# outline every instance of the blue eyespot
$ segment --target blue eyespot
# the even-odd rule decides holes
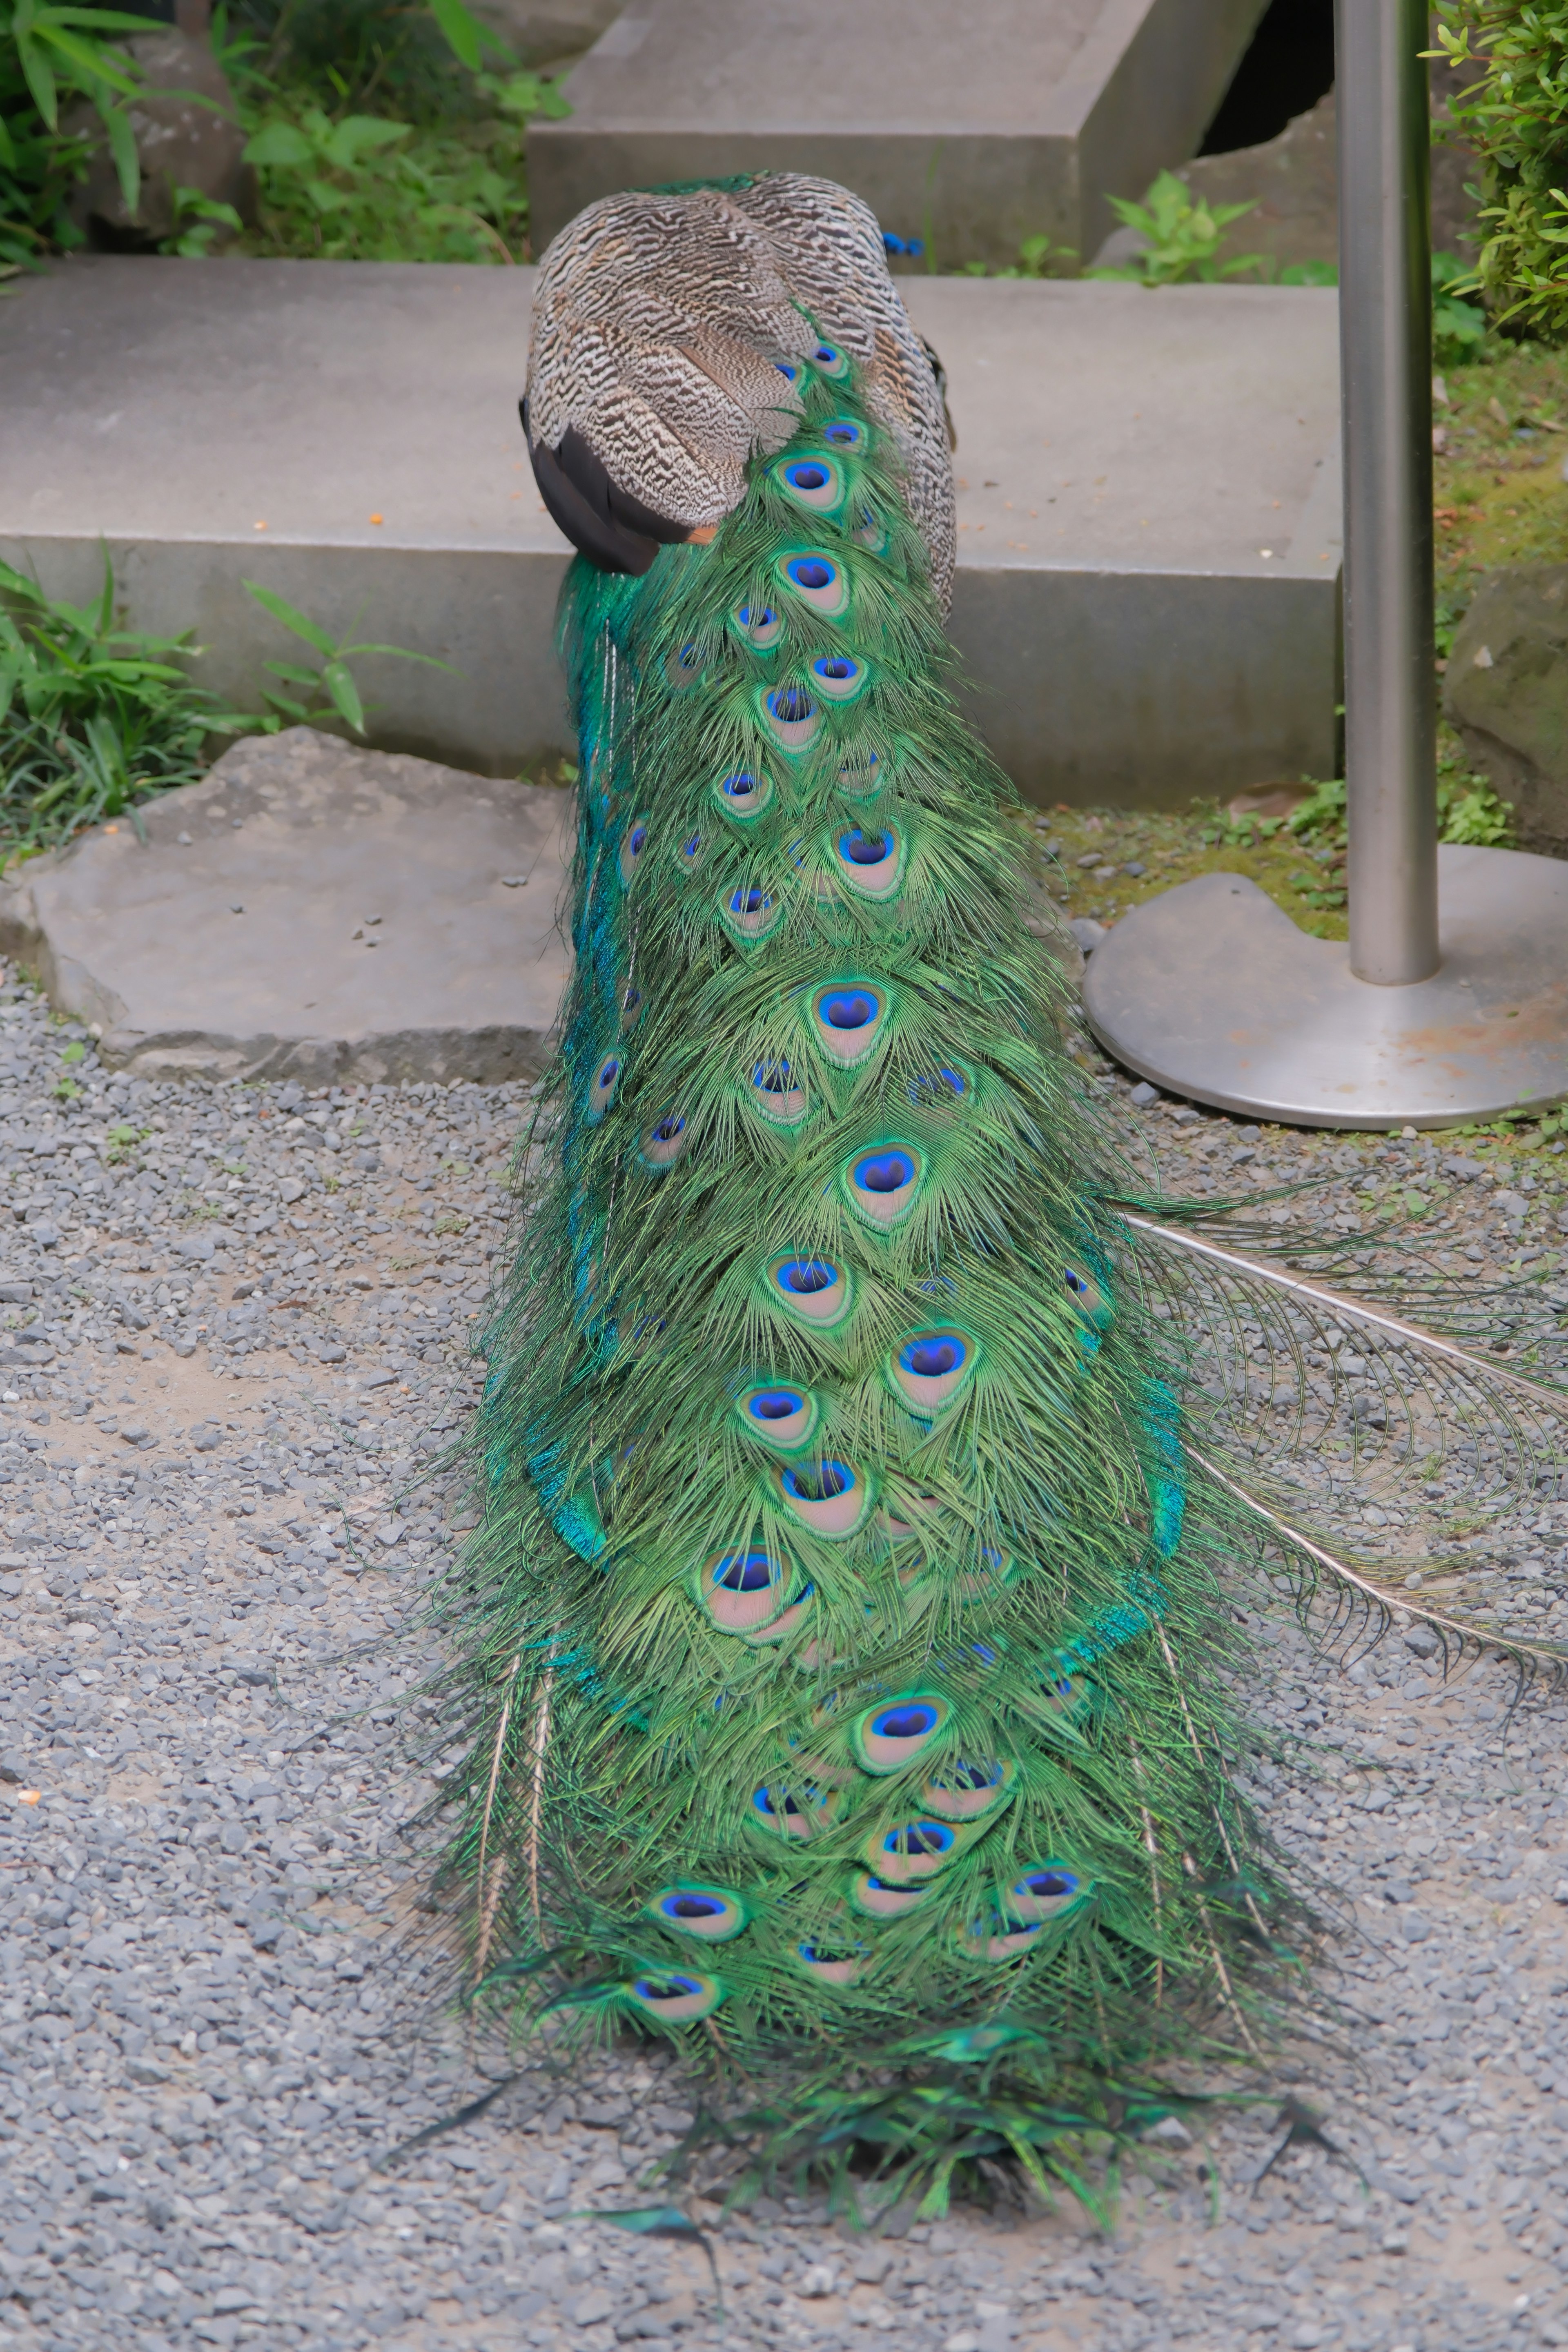
[[[837,577],[837,568],[824,557],[809,556],[790,559],[785,571],[795,585],[806,591],[820,592],[832,586]]]
[[[825,467],[813,460],[797,460],[784,467],[784,478],[792,488],[804,492],[819,491],[828,487],[832,478]]]
[[[749,774],[736,773],[725,778],[721,789],[725,796],[741,804],[749,802],[758,790],[756,780]]]
[[[915,1160],[908,1152],[893,1150],[872,1155],[855,1164],[851,1180],[861,1189],[879,1194],[891,1194],[912,1181],[917,1172]]]
[[[712,1583],[736,1593],[759,1591],[770,1586],[775,1580],[772,1562],[765,1553],[757,1551],[724,1555],[712,1571]]]
[[[863,1029],[875,1021],[879,1012],[878,1001],[869,992],[856,991],[837,991],[826,995],[819,1005],[819,1018],[836,1031],[852,1033]]]
[[[962,1367],[967,1359],[968,1350],[963,1340],[954,1335],[944,1335],[938,1338],[915,1339],[906,1344],[900,1351],[900,1361],[903,1369],[921,1379],[940,1378]]]
[[[829,1288],[840,1278],[838,1269],[830,1262],[824,1259],[803,1259],[785,1262],[778,1270],[777,1278],[780,1286],[791,1296],[801,1297],[814,1296]]]
[[[895,845],[891,837],[885,834],[867,835],[858,828],[839,837],[838,854],[845,862],[862,866],[875,866],[882,863],[894,853]]]
[[[807,1401],[803,1392],[786,1389],[761,1391],[751,1398],[747,1409],[753,1418],[765,1423],[784,1420],[805,1410]]]
[[[831,423],[825,428],[824,438],[836,446],[858,446],[864,439],[863,428],[849,419],[839,419]]]
[[[808,1468],[785,1468],[781,1480],[785,1493],[793,1500],[810,1502],[831,1501],[850,1491],[856,1483],[855,1472],[846,1465],[834,1462],[824,1462]]]
[[[891,1740],[911,1740],[922,1738],[939,1723],[942,1715],[936,1707],[926,1702],[916,1702],[889,1708],[873,1717],[869,1728],[874,1736]]]

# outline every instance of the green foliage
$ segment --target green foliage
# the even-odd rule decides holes
[[[184,666],[191,651],[184,638],[167,640],[115,627],[112,572],[106,555],[102,593],[95,604],[79,607],[47,596],[35,582],[0,563],[0,839],[8,853],[36,851],[85,825],[123,813],[142,797],[196,780],[204,769],[204,740],[216,729],[241,724],[192,681]]]
[[[349,665],[362,656],[379,655],[443,669],[451,666],[431,656],[386,644],[337,642],[324,629],[279,594],[248,579],[243,584],[256,602],[293,635],[309,646],[319,657],[313,667],[301,667],[299,662],[268,661],[262,666],[267,673],[297,690],[291,694],[274,688],[264,688],[264,698],[277,716],[262,724],[275,729],[280,717],[297,724],[319,725],[324,719],[340,718],[358,733],[364,733],[364,705]]]
[[[1479,359],[1489,330],[1485,312],[1480,304],[1467,298],[1476,284],[1474,269],[1451,253],[1437,251],[1431,256],[1433,344],[1434,362],[1440,368],[1456,367]]]
[[[235,88],[247,127],[261,134],[273,232],[257,250],[380,258],[511,260],[527,214],[521,171],[521,124],[533,114],[567,110],[551,85],[511,70],[511,60],[459,0],[430,0],[427,7],[388,5],[388,0],[289,0],[232,28],[221,6],[214,20],[214,50]],[[48,251],[80,242],[65,205],[86,169],[92,142],[60,126],[67,100],[88,101],[100,119],[128,209],[138,203],[141,171],[128,107],[145,79],[123,42],[155,28],[148,18],[100,8],[47,5],[48,0],[0,0],[0,267],[28,265]],[[242,226],[233,208],[182,188],[165,251],[197,257]],[[394,158],[375,152],[411,140],[411,126],[384,120],[387,101],[399,86],[423,108],[422,120],[456,126]],[[480,71],[487,47],[503,70]],[[375,117],[359,110],[378,96]]]
[[[1076,249],[1056,245],[1046,234],[1037,234],[1023,240],[1017,249],[1017,263],[994,268],[981,260],[965,264],[958,274],[1014,279],[1059,278],[1072,275],[1078,257]]]
[[[1143,247],[1124,265],[1094,268],[1086,273],[1090,278],[1136,283],[1150,287],[1179,283],[1213,282],[1236,278],[1262,268],[1262,257],[1257,255],[1237,256],[1223,262],[1218,257],[1225,230],[1233,222],[1256,207],[1251,204],[1210,206],[1196,199],[1181,180],[1169,171],[1160,173],[1140,205],[1121,197],[1108,199],[1121,222],[1143,238]]]
[[[1429,54],[1447,61],[1455,80],[1448,106],[1458,132],[1483,160],[1489,201],[1481,215],[1485,234],[1474,275],[1498,317],[1523,319],[1537,331],[1556,335],[1568,321],[1568,4],[1554,0],[1523,7],[1518,0],[1435,0],[1437,48]]]
[[[139,193],[139,164],[125,101],[141,87],[141,74],[115,39],[149,30],[148,19],[99,8],[39,5],[39,0],[0,0],[0,262],[30,262],[55,243],[71,241],[63,223],[62,203],[85,167],[88,141],[60,130],[62,102],[80,99],[91,103],[102,123],[127,205],[133,207]]]
[[[174,228],[162,248],[181,257],[205,257],[219,236],[240,233],[244,225],[234,207],[192,188],[177,185],[174,192],[175,216]]]
[[[1453,845],[1507,846],[1513,835],[1513,813],[1499,797],[1483,774],[1462,768],[1458,754],[1447,751],[1439,756],[1436,789],[1439,841]],[[1291,831],[1302,839],[1343,844],[1347,829],[1347,785],[1344,778],[1335,778],[1317,783],[1311,798],[1300,805],[1287,821]]]
[[[1514,814],[1508,804],[1501,801],[1485,776],[1477,772],[1459,782],[1439,775],[1437,791],[1440,841],[1454,845],[1508,846],[1513,837]]]
[[[359,112],[333,118],[319,105],[281,91],[270,100],[245,153],[261,175],[260,233],[247,242],[254,252],[368,260],[512,262],[520,257],[528,222],[521,128],[531,112],[561,110],[553,92],[533,76],[481,77],[499,110],[492,119],[458,132],[416,131],[412,125]]]
[[[315,666],[265,665],[294,692],[268,691],[268,713],[234,712],[190,677],[189,635],[169,640],[116,625],[113,572],[106,552],[101,593],[94,604],[81,607],[50,596],[35,582],[0,562],[0,852],[26,856],[62,841],[85,826],[127,814],[138,827],[137,803],[164,791],[200,780],[213,736],[274,731],[283,723],[342,721],[363,733],[365,709],[349,664],[367,653],[423,661],[431,658],[389,646],[341,644],[272,592],[247,583],[258,603],[319,656]]]

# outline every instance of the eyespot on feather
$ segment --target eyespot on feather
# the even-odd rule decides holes
[[[852,979],[829,982],[816,992],[811,1005],[816,1044],[837,1066],[849,1069],[866,1061],[880,1044],[888,1006],[886,992],[878,983]]]
[[[836,1956],[811,1943],[801,1943],[795,1948],[794,1957],[816,1982],[844,1987],[853,1984],[864,1971],[867,1958],[861,1954],[851,1956]]]
[[[696,2022],[716,2011],[727,1996],[722,1981],[714,1977],[651,1969],[622,1986],[623,1995],[647,2014],[666,2024]]]
[[[772,803],[773,793],[771,781],[766,775],[738,770],[729,772],[715,781],[712,790],[714,801],[728,817],[744,823],[761,814]]]
[[[727,932],[740,946],[752,947],[771,937],[784,919],[785,909],[782,898],[761,883],[744,883],[721,890],[718,900],[719,918]]]
[[[870,673],[868,667],[858,657],[847,653],[831,653],[816,656],[811,665],[810,680],[813,690],[831,702],[842,705],[855,700],[869,682]]]
[[[1006,1903],[1009,1913],[1022,1921],[1039,1923],[1056,1917],[1087,1897],[1091,1889],[1090,1882],[1073,1867],[1052,1858],[1028,1866],[1007,1890]]]
[[[820,729],[822,715],[820,707],[804,685],[790,685],[760,691],[758,704],[764,726],[781,750],[795,756],[808,748]]]
[[[808,1093],[788,1060],[782,1057],[756,1063],[752,1068],[749,1098],[752,1108],[772,1125],[787,1128],[795,1125],[805,1116],[809,1108]]]
[[[940,1818],[959,1822],[989,1818],[1010,1801],[1019,1772],[1016,1762],[993,1760],[978,1763],[956,1759],[938,1766],[920,1786],[919,1801],[923,1810]]]
[[[859,1849],[864,1859],[876,1875],[892,1885],[905,1885],[931,1878],[954,1859],[962,1845],[958,1827],[930,1816],[904,1821],[894,1827],[873,1830]]]
[[[846,1202],[862,1222],[882,1232],[889,1232],[908,1218],[919,1197],[924,1172],[923,1155],[899,1141],[889,1141],[856,1154],[840,1172],[841,1187]]]
[[[670,1112],[645,1130],[639,1144],[639,1157],[644,1166],[656,1172],[663,1172],[682,1155],[689,1139],[689,1123],[683,1115]]]
[[[910,1102],[915,1108],[949,1110],[970,1100],[973,1087],[973,1077],[959,1062],[952,1061],[910,1079],[908,1089]]]
[[[885,1921],[901,1916],[917,1908],[931,1892],[927,1885],[897,1885],[870,1870],[857,1874],[848,1882],[847,1893],[852,1908],[865,1917]]]
[[[1099,1333],[1108,1329],[1113,1320],[1113,1309],[1108,1294],[1097,1275],[1082,1259],[1071,1259],[1063,1264],[1063,1282],[1068,1296],[1076,1312],[1086,1325]]]
[[[795,506],[806,511],[826,515],[836,514],[843,506],[847,489],[843,467],[827,450],[796,450],[775,461],[771,470],[773,479]]]
[[[899,829],[890,825],[870,833],[858,825],[837,835],[835,845],[836,864],[839,878],[857,895],[878,902],[894,896],[901,884],[904,861],[903,836]]]
[[[808,1444],[820,1418],[817,1401],[811,1391],[785,1382],[771,1382],[746,1388],[735,1401],[734,1411],[747,1433],[766,1445],[792,1452]]]
[[[665,673],[669,685],[678,691],[693,685],[700,676],[705,664],[702,649],[693,641],[688,641],[669,653],[665,661]]]
[[[816,345],[808,355],[810,364],[816,373],[831,381],[846,381],[851,373],[848,357],[837,347],[824,339]]]
[[[821,551],[807,549],[784,553],[775,560],[773,574],[790,596],[826,618],[838,619],[848,610],[851,594],[849,574],[843,562]]]
[[[739,604],[731,614],[731,626],[734,634],[754,653],[771,652],[784,636],[784,622],[779,610],[762,600]]]
[[[862,1711],[850,1726],[850,1745],[864,1770],[875,1776],[891,1775],[908,1769],[943,1734],[952,1717],[952,1704],[941,1692],[921,1687],[895,1696]]]
[[[959,1940],[968,1957],[998,1964],[1015,1959],[1028,1951],[1040,1931],[1039,1924],[1022,1921],[994,1911],[971,1923]]]
[[[753,1790],[750,1809],[752,1824],[771,1835],[806,1841],[830,1828],[842,1805],[842,1792],[805,1786],[795,1789],[781,1784],[765,1784]]]
[[[647,816],[638,816],[633,820],[623,838],[619,853],[618,866],[623,886],[629,887],[647,850],[649,840],[649,824]]]
[[[846,796],[857,800],[866,800],[875,796],[889,779],[889,763],[879,750],[867,746],[848,754],[841,762],[837,773],[837,787]]]
[[[679,1883],[662,1889],[645,1905],[647,1915],[669,1931],[710,1942],[727,1942],[743,1932],[751,1920],[751,1909],[744,1896],[726,1888],[695,1883]]]
[[[598,1064],[588,1088],[584,1105],[584,1118],[590,1126],[600,1123],[613,1105],[622,1068],[621,1058],[616,1055],[609,1055]]]
[[[895,1395],[923,1415],[934,1415],[952,1404],[972,1377],[981,1358],[978,1342],[970,1335],[952,1326],[927,1328],[910,1334],[899,1344],[886,1363],[887,1379]]]
[[[821,1460],[784,1465],[774,1474],[774,1484],[784,1506],[799,1522],[827,1540],[844,1540],[858,1531],[872,1507],[873,1496],[869,1479],[853,1465],[840,1461]]]
[[[696,1600],[718,1631],[729,1633],[752,1633],[778,1615],[784,1606],[792,1570],[788,1561],[758,1547],[727,1549],[711,1555],[695,1574]]]
[[[770,1261],[767,1269],[768,1294],[773,1302],[801,1322],[822,1328],[833,1328],[847,1316],[852,1303],[853,1283],[849,1270],[826,1256],[787,1253]]]

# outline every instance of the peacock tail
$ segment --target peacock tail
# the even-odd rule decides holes
[[[485,1508],[457,1589],[478,1726],[454,1869],[471,1892],[470,1980],[515,2021],[677,2037],[697,2064],[740,2070],[784,2147],[864,2138],[943,2181],[966,2147],[1008,2148],[1034,2176],[1062,2170],[1068,2127],[1112,2127],[1174,2056],[1261,2053],[1308,1941],[1230,1769],[1247,1740],[1234,1693],[1248,1673],[1234,1570],[1292,1533],[1188,1441],[1183,1340],[1101,1111],[1063,1045],[1064,982],[1031,929],[1007,782],[960,711],[942,612],[941,494],[910,495],[910,452],[876,356],[800,308],[765,407],[710,539],[656,535],[636,571],[574,562],[563,591],[560,639],[580,737],[580,820],[570,912],[575,971],[532,1136],[540,1172],[487,1343],[490,1370],[476,1433]]]

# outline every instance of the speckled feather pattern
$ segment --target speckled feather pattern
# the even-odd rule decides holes
[[[939,383],[889,273],[879,226],[867,205],[829,180],[769,173],[737,189],[628,193],[591,205],[553,241],[543,257],[537,283],[528,380],[529,414],[534,437],[553,450],[574,425],[615,480],[653,510],[694,530],[714,526],[742,499],[749,459],[778,452],[799,426],[799,409],[777,361],[799,362],[825,336],[851,359],[868,415],[890,436],[904,463],[908,508],[927,546],[937,599],[945,611],[951,596],[955,545],[954,499],[946,418]]]

